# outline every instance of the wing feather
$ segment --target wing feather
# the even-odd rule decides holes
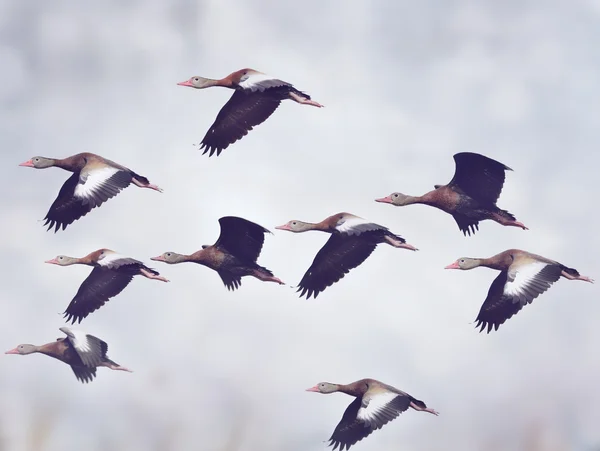
[[[280,99],[259,91],[255,92],[242,90],[236,90],[230,99],[222,108],[201,143],[200,149],[204,149],[203,154],[208,153],[210,157],[216,152],[217,156],[226,148],[240,139],[256,126],[264,122],[280,105]]]
[[[449,185],[457,187],[467,195],[485,205],[495,205],[502,190],[505,179],[505,170],[513,170],[497,161],[476,153],[463,152],[454,155],[454,158],[456,167],[454,176]]]
[[[93,312],[101,307],[111,298],[119,294],[131,281],[134,276],[134,273],[114,271],[110,269],[99,267],[95,267],[90,274],[81,285],[77,293],[67,308],[64,316],[67,322],[71,321],[73,325],[77,321],[79,322]]]
[[[306,294],[308,300],[312,296],[316,297],[324,290],[344,277],[351,269],[355,268],[361,264],[369,257],[376,247],[376,243],[363,237],[354,235],[349,236],[338,233],[333,233],[327,242],[316,255],[311,265],[298,285],[298,291],[301,297]]]

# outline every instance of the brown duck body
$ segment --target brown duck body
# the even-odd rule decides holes
[[[130,370],[109,359],[107,355],[108,347],[107,343],[96,337],[77,330],[72,330],[66,327],[63,327],[59,329],[66,334],[67,338],[59,338],[53,342],[38,346],[29,344],[22,344],[4,354],[13,354],[28,355],[38,353],[46,355],[69,365],[74,373],[77,379],[84,383],[92,381],[96,376],[96,369],[99,367],[106,367],[112,370],[132,372]]]
[[[551,285],[563,277],[570,280],[578,280],[593,282],[590,278],[581,275],[576,269],[568,267],[554,260],[519,249],[510,249],[488,258],[473,258],[463,257],[445,268],[468,270],[479,266],[487,267],[501,272],[492,283],[485,300],[476,319],[476,327],[480,327],[480,332],[487,328],[488,334],[492,329],[497,330],[499,326],[516,314],[526,305],[532,303],[534,299],[549,289]]]
[[[48,343],[40,346],[38,352],[58,360],[71,366],[77,378],[83,382],[90,382],[96,374],[95,368],[91,369],[84,364],[81,358],[68,338],[59,338],[54,342]],[[98,363],[98,367],[117,367],[120,365],[106,357],[106,353],[103,354],[101,362]]]
[[[387,244],[397,248],[403,248],[411,250],[418,250],[413,246],[408,244],[404,238],[391,232],[385,227],[346,212],[342,212],[331,216],[318,223],[310,223],[293,220],[281,226],[277,226],[276,229],[299,233],[310,231],[321,231],[331,235],[328,241],[319,251],[298,285],[298,291],[301,297],[305,295],[308,300],[312,296],[316,297],[327,288],[340,280],[353,269],[361,265],[372,253],[379,244]]]
[[[217,245],[211,245],[197,251],[189,256],[189,261],[195,263],[205,266],[215,271],[219,274],[225,285],[230,290],[234,290],[241,285],[241,277],[250,276],[256,277],[262,280],[269,279],[274,277],[273,273],[265,267],[259,265],[254,261],[242,258],[233,254]]]
[[[505,179],[505,171],[512,169],[499,162],[479,154],[465,152],[454,155],[456,166],[455,175],[447,185],[435,185],[435,189],[421,196],[409,196],[399,193],[395,193],[375,201],[401,206],[416,204],[425,204],[439,209],[453,216],[459,228],[465,235],[474,233],[478,228],[479,221],[492,220],[505,226],[513,226],[527,229],[522,223],[518,222],[512,214],[497,207],[496,203],[502,190]]]
[[[48,230],[54,228],[56,233],[60,228],[64,229],[75,221],[88,214],[93,208],[98,207],[111,198],[118,194],[132,183],[139,187],[162,191],[159,187],[150,183],[148,179],[119,164],[92,153],[80,153],[64,159],[55,159],[43,157],[34,157],[20,165],[41,169],[52,167],[57,167],[73,173],[62,186],[57,197],[51,206],[46,216],[44,225],[48,225]]]
[[[266,268],[257,264],[257,260],[261,252],[264,242],[264,235],[271,232],[261,226],[243,218],[228,216],[219,219],[221,232],[216,242],[212,245],[205,245],[199,250],[189,255],[166,252],[159,256],[151,258],[151,260],[174,264],[188,262],[200,264],[217,272],[228,290],[235,290],[241,286],[241,277],[251,276],[260,280],[284,284],[281,280],[274,276],[272,272]]]
[[[386,424],[396,418],[403,412],[411,408],[418,411],[424,411],[438,416],[436,411],[427,407],[425,403],[394,387],[373,379],[362,379],[350,384],[334,384],[322,382],[307,390],[314,392],[326,394],[340,392],[347,394],[356,398],[346,409],[341,420],[335,429],[330,439],[330,445],[333,445],[333,450],[339,447],[341,451],[348,449],[354,444],[368,436],[374,431],[381,428]]]
[[[313,101],[309,95],[294,88],[292,84],[266,75],[250,68],[246,68],[234,72],[223,78],[216,80],[195,76],[186,81],[178,83],[178,85],[201,89],[212,87],[225,87],[235,91],[229,100],[219,112],[215,120],[202,140],[200,148],[204,149],[203,154],[208,152],[209,156],[218,155],[229,146],[242,138],[255,127],[266,121],[275,111],[283,100],[290,99],[298,103],[318,107],[323,107],[318,103]]]
[[[80,322],[89,315],[101,307],[113,297],[121,293],[129,284],[135,275],[140,275],[150,279],[159,280],[165,282],[169,282],[155,270],[146,266],[143,262],[129,257],[122,256],[109,249],[100,249],[80,258],[75,258],[64,256],[59,256],[46,262],[52,264],[63,266],[78,264],[89,266],[94,268],[80,286],[77,292],[65,311],[64,316],[67,322]]]

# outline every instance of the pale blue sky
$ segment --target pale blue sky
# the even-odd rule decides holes
[[[7,450],[27,450],[39,417],[52,418],[43,450],[56,451],[107,449],[222,450],[234,429],[240,433],[240,451],[321,451],[351,398],[341,395],[321,396],[303,391],[321,380],[344,383],[371,376],[403,389],[442,413],[438,418],[411,411],[355,446],[357,451],[519,450],[525,433],[538,424],[549,442],[585,451],[600,443],[598,286],[563,280],[491,335],[478,335],[472,323],[496,273],[485,268],[464,273],[442,269],[460,256],[489,256],[514,246],[552,258],[599,279],[600,217],[596,210],[600,108],[600,2],[390,1],[142,1],[87,3],[7,2],[0,4],[0,180],[4,219],[0,225],[0,245],[3,251],[3,314],[0,320],[0,341],[6,350],[20,343],[46,343],[61,335],[62,313],[90,269],[83,267],[59,268],[42,263],[60,253],[79,257],[103,246],[143,260],[168,250],[189,253],[217,239],[219,216],[239,215],[271,229],[291,219],[317,221],[344,210],[387,226],[422,250],[417,253],[381,247],[360,267],[315,300],[298,299],[292,289],[245,278],[241,290],[228,292],[215,272],[192,265],[152,265],[173,282],[165,284],[138,278],[119,296],[84,321],[81,328],[108,341],[110,358],[134,370],[133,375],[101,369],[93,384],[80,385],[66,366],[42,356],[0,356],[0,437]],[[464,238],[449,215],[424,206],[394,208],[372,201],[395,191],[418,195],[453,177],[453,154],[463,151],[480,152],[512,167],[498,204],[532,229],[526,232],[484,221],[475,237]],[[215,159],[202,156],[196,146],[231,93],[217,89],[198,92],[175,85],[193,75],[218,78],[247,66],[293,83],[326,106],[320,110],[285,102],[270,119]],[[59,234],[46,233],[40,222],[68,174],[58,169],[36,171],[16,166],[32,156],[65,157],[86,150],[124,164],[165,189],[164,195],[132,187]],[[297,235],[279,231],[268,237],[259,261],[290,285],[297,284],[327,237],[318,233]]]

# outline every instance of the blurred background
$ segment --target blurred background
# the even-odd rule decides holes
[[[91,269],[84,267],[59,268],[42,263],[60,253],[79,257],[104,246],[144,261],[165,251],[190,253],[217,240],[219,216],[238,215],[270,228],[292,219],[316,222],[344,210],[387,226],[421,250],[414,253],[381,245],[366,262],[316,299],[299,299],[291,287],[297,284],[328,236],[318,233],[297,235],[278,231],[267,238],[259,261],[287,283],[284,287],[246,278],[238,292],[227,292],[217,274],[201,266],[152,264],[171,284],[136,278],[124,292],[85,320],[79,328],[108,341],[110,358],[134,370],[133,375],[100,368],[93,384],[81,385],[66,365],[43,356],[0,356],[0,450],[91,450],[322,451],[351,398],[342,394],[323,396],[303,391],[318,382],[347,383],[365,377],[376,378],[412,394],[440,412],[440,417],[410,411],[355,446],[356,451],[505,450],[600,450],[599,286],[563,279],[491,335],[479,334],[473,323],[496,272],[484,268],[468,272],[442,270],[460,256],[487,257],[509,248],[520,248],[558,260],[588,276],[600,278],[597,196],[600,128],[600,1],[324,1],[283,2],[263,0],[163,1],[114,0],[101,2],[4,2],[0,4],[0,178],[3,219],[0,223],[2,298],[0,343],[5,351],[21,343],[43,344],[61,337],[62,313]],[[454,173],[453,154],[464,151],[483,153],[512,167],[498,203],[530,228],[529,232],[484,221],[475,237],[463,238],[451,216],[426,206],[395,208],[372,201],[396,191],[419,195],[449,181]],[[247,66],[290,82],[327,107],[320,110],[285,101],[270,119],[216,157],[202,156],[197,146],[231,93],[223,88],[200,91],[175,86],[195,74],[217,79]],[[39,171],[16,166],[34,155],[63,158],[87,150],[123,164],[165,189],[163,194],[131,187],[61,233],[46,232],[41,221],[69,173],[58,169]]]

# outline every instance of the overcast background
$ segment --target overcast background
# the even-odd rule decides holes
[[[317,233],[297,235],[279,231],[267,237],[259,262],[289,284],[285,287],[244,277],[240,290],[228,293],[217,274],[201,266],[152,264],[172,283],[136,278],[125,291],[83,322],[80,328],[109,342],[109,357],[135,371],[131,374],[100,369],[94,383],[81,385],[66,365],[42,356],[0,356],[0,450],[94,450],[321,451],[351,398],[342,394],[323,396],[303,391],[319,381],[346,383],[371,376],[408,392],[442,413],[437,417],[412,410],[355,446],[357,451],[501,450],[534,449],[591,451],[600,447],[600,342],[598,285],[562,280],[491,335],[478,334],[473,323],[496,271],[443,271],[443,267],[461,256],[487,257],[509,248],[525,249],[562,262],[591,277],[600,277],[597,197],[600,129],[600,1],[325,1],[282,2],[262,0],[164,1],[112,1],[100,2],[3,2],[0,6],[0,176],[3,219],[0,223],[3,292],[0,337],[3,352],[21,343],[42,344],[59,338],[63,312],[90,268],[46,266],[43,262],[61,253],[79,257],[104,246],[144,261],[167,250],[189,254],[219,237],[218,218],[229,214],[244,217],[271,229],[293,218],[314,222],[344,210],[387,226],[422,250],[416,253],[381,245],[365,263],[314,300],[299,299],[289,285],[297,284],[328,236]],[[454,171],[453,154],[464,151],[483,153],[512,167],[498,203],[530,228],[529,232],[484,221],[475,237],[464,238],[450,216],[426,206],[395,208],[372,201],[395,191],[418,195],[450,180]],[[216,158],[203,157],[197,146],[231,92],[221,89],[197,91],[175,85],[195,74],[217,79],[247,66],[291,82],[327,107],[322,110],[285,101],[270,119]],[[69,174],[57,168],[39,171],[16,166],[34,155],[62,158],[84,151],[94,152],[131,168],[165,189],[163,194],[131,187],[61,233],[47,233],[40,222]]]

